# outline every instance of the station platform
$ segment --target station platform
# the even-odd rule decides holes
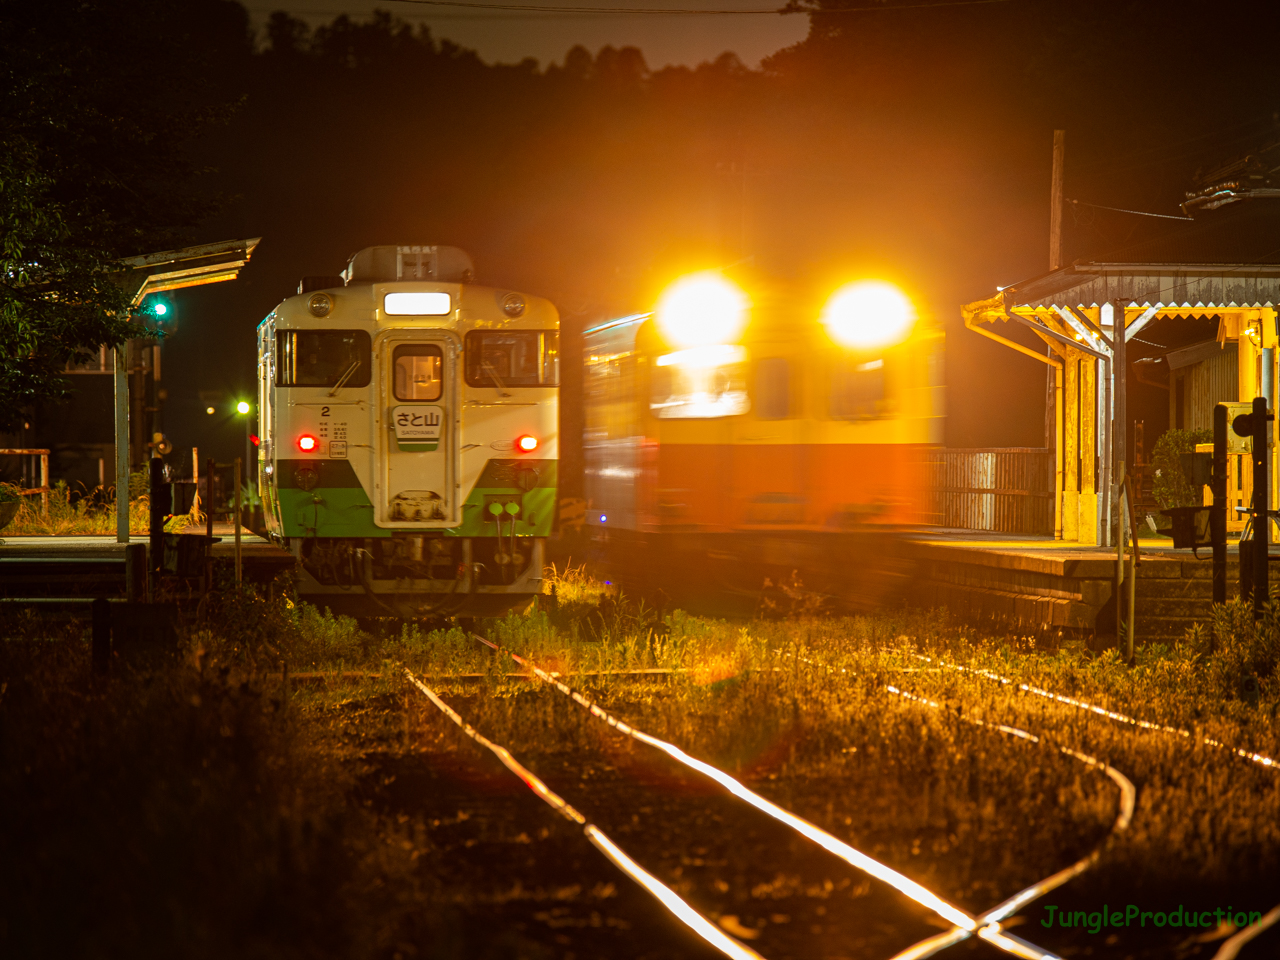
[[[997,620],[1034,629],[1054,629],[1111,636],[1115,633],[1114,583],[1116,572],[1116,548],[1084,547],[1047,538],[934,528],[911,535],[903,548],[917,570],[907,599],[924,605],[942,607],[967,620]],[[1209,547],[1200,548],[1197,558],[1190,549],[1175,549],[1167,538],[1140,538],[1137,574],[1135,636],[1140,639],[1169,641],[1180,638],[1191,625],[1209,621],[1212,605],[1212,559]],[[1239,566],[1236,544],[1228,543],[1228,597],[1238,594]]]
[[[117,541],[115,536],[4,536],[0,533],[0,598],[57,597],[68,598],[120,597],[124,595],[126,573],[125,544]],[[268,582],[278,573],[293,568],[296,559],[284,550],[241,526],[241,553],[244,575],[249,581]],[[211,553],[216,564],[233,564],[235,555],[234,528],[230,523],[214,524],[214,536],[222,539],[212,546]],[[133,535],[129,542],[147,544],[148,537]],[[203,535],[205,527],[183,531]]]

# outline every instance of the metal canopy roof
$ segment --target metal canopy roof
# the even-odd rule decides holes
[[[1226,209],[1204,213],[1155,236],[1002,289],[999,298],[1002,305],[1031,307],[1092,307],[1121,298],[1130,306],[1196,310],[1255,308],[1280,304],[1280,201],[1258,199],[1239,202]]]
[[[131,296],[131,302],[135,306],[151,293],[195,286],[235,279],[241,269],[249,260],[261,237],[212,243],[138,256],[119,261],[125,268],[121,279]]]

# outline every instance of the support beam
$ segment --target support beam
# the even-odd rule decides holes
[[[129,404],[127,367],[128,359],[128,341],[114,349],[114,370],[113,374],[114,398],[115,481],[116,487],[116,523],[117,543],[129,543]]]

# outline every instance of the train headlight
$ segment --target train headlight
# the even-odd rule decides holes
[[[522,435],[516,439],[514,446],[520,452],[526,453],[535,451],[538,446],[538,439],[530,435]]]
[[[674,346],[686,348],[734,342],[739,336],[745,324],[749,303],[744,293],[732,282],[713,272],[703,272],[683,278],[667,288],[660,299],[656,311],[657,324],[664,338]]]
[[[844,287],[837,291],[825,306],[821,320],[833,339],[844,347],[870,349],[892,345],[906,338],[916,318],[916,312],[910,300],[894,285],[880,281],[861,281]]]
[[[503,310],[506,315],[511,318],[517,318],[523,314],[526,308],[526,303],[523,297],[517,293],[508,293],[503,300]]]
[[[310,298],[308,302],[308,308],[312,315],[318,317],[323,317],[328,315],[331,311],[333,307],[333,299],[328,294],[322,293],[315,293]]]
[[[304,434],[298,437],[297,443],[299,450],[305,453],[311,453],[316,451],[318,447],[318,441],[315,436],[308,434]]]

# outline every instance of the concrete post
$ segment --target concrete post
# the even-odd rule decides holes
[[[117,526],[117,543],[129,543],[129,404],[127,367],[128,361],[128,342],[114,349],[114,417],[115,473]]]

